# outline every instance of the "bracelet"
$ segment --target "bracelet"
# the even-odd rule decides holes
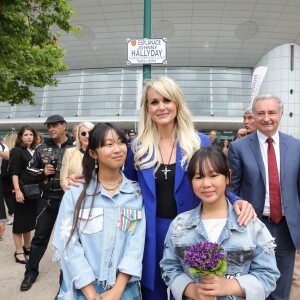
[[[15,192],[20,190],[18,187],[17,189],[13,189],[12,192],[15,193]]]

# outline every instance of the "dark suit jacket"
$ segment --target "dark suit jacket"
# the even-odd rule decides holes
[[[234,193],[249,201],[254,207],[259,218],[262,216],[264,205],[266,188],[265,184],[266,180],[265,169],[256,130],[255,132],[231,143],[229,147],[229,161],[232,171],[231,183],[233,188]],[[300,169],[300,141],[283,133],[279,132],[280,154],[280,180],[282,204],[291,236],[296,249],[300,249]]]

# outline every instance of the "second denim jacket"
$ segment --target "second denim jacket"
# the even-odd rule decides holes
[[[221,233],[217,242],[223,249],[223,251],[229,263],[225,276],[230,279],[235,278],[239,283],[246,296],[246,300],[264,300],[276,287],[276,282],[280,275],[277,268],[274,250],[275,246],[274,239],[268,230],[262,222],[258,220],[255,222],[251,221],[246,227],[238,225],[237,220],[237,216],[228,200],[229,211],[227,221]],[[189,274],[188,266],[183,263],[184,253],[186,248],[201,241],[209,241],[207,233],[201,219],[200,214],[202,203],[193,210],[178,215],[171,224],[165,240],[164,256],[160,264],[163,277],[166,283],[170,288],[176,300],[186,299],[183,295],[184,290],[189,283],[196,282],[200,282],[202,276]],[[218,296],[217,300],[241,299],[245,298],[228,296]]]
[[[130,281],[136,281],[141,279],[146,223],[142,197],[138,183],[132,181],[128,179],[123,174],[123,180],[119,189],[112,197],[108,195],[104,189],[97,182],[97,178],[94,173],[93,178],[86,191],[86,203],[79,213],[79,222],[71,241],[66,248],[66,244],[69,238],[73,222],[73,215],[76,202],[82,192],[83,186],[77,187],[73,187],[65,192],[60,208],[56,223],[53,241],[53,244],[57,251],[55,259],[59,260],[67,290],[66,295],[59,295],[60,299],[75,299],[76,289],[80,289],[85,286],[95,281],[99,282],[106,288],[112,287],[115,283],[116,278],[118,271],[131,275]],[[90,210],[93,195],[96,189],[96,194],[92,210]]]

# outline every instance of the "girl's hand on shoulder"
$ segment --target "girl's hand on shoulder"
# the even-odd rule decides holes
[[[68,179],[68,186],[67,184],[66,189],[70,189],[72,185],[73,186],[77,186],[78,188],[79,184],[80,183],[85,183],[84,178],[83,180],[83,175],[81,174],[71,174]]]
[[[237,215],[238,215],[238,219],[237,221],[239,225],[245,225],[245,226],[252,220],[255,222],[257,218],[257,215],[252,205],[252,204],[245,200],[236,200],[233,205],[234,208]]]

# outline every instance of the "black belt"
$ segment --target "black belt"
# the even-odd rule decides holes
[[[270,222],[274,222],[273,221],[270,216],[268,216],[262,215],[261,218],[262,220],[266,220]],[[285,216],[282,216],[282,217],[281,221],[285,220]]]

